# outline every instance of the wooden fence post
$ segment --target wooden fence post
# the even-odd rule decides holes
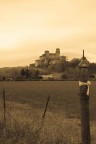
[[[36,135],[39,136],[37,138],[38,142],[36,143],[40,144],[40,133],[42,129],[44,123],[44,119],[47,111],[48,105],[50,98],[50,94],[47,99],[46,105],[44,111],[44,112],[42,116],[41,124],[39,129],[40,130],[36,131]]]
[[[50,98],[50,94],[47,99],[46,105],[44,111],[42,118],[40,130],[42,128],[44,121],[44,120],[46,113],[48,105]]]
[[[5,112],[6,114],[6,109],[5,96],[5,90],[3,88],[3,102],[4,114],[4,122],[6,122],[6,117]]]
[[[80,74],[79,84],[80,88],[80,96],[81,112],[81,126],[82,140],[82,144],[90,144],[90,127],[89,112],[89,89],[90,81],[88,81],[88,66],[89,64],[87,60],[84,56],[84,49],[83,52],[83,59],[82,57],[81,61],[78,66],[79,66]]]

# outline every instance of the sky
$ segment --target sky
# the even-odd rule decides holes
[[[0,0],[0,67],[23,66],[25,66],[35,62],[35,60],[39,58],[39,56],[43,54],[45,50],[49,50],[51,53],[55,52],[56,48],[60,48],[61,55],[67,56],[68,60],[70,60],[75,57],[76,58],[81,58],[83,49],[85,50],[85,55],[90,62],[96,62],[96,55],[95,57],[96,49],[96,0]]]

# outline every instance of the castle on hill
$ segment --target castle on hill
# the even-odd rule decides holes
[[[38,60],[35,60],[35,67],[39,67],[43,65],[44,64],[48,64],[49,65],[53,64],[60,63],[60,61],[63,61],[61,60],[66,61],[66,56],[60,56],[60,49],[58,48],[56,48],[56,52],[54,53],[50,53],[47,49],[45,52],[42,56],[40,56]]]

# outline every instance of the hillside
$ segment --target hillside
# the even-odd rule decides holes
[[[57,73],[62,73],[62,79],[78,79],[79,75],[79,70],[78,65],[80,61],[80,59],[75,58],[70,61],[67,61],[63,60],[58,63],[49,65],[43,65],[36,67],[35,68],[35,64],[31,64],[27,67],[20,66],[16,67],[10,67],[0,68],[0,77],[12,77],[15,81],[15,79],[20,78],[22,79],[22,75],[21,73],[22,69],[27,72],[27,78],[31,78],[35,79],[40,75],[45,75]],[[92,75],[96,75],[96,63],[89,63],[89,74],[91,77],[95,77]],[[26,79],[26,76],[25,77]]]

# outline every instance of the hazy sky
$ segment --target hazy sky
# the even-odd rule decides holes
[[[43,54],[45,50],[50,50],[50,52],[55,52],[55,48],[60,48],[61,52],[61,55],[67,55],[69,60],[73,58],[74,57],[81,57],[82,55],[82,50],[85,49],[86,56],[88,60],[92,62],[96,62],[96,0],[0,0],[0,67],[11,66],[15,66],[22,65],[24,66],[34,62],[39,56]]]

